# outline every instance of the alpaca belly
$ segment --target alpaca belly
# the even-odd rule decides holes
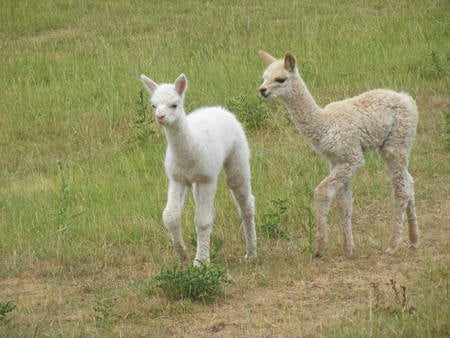
[[[216,179],[220,169],[220,164],[215,159],[212,161],[206,156],[197,152],[197,155],[184,153],[183,156],[173,156],[177,154],[174,154],[169,147],[166,155],[165,164],[165,168],[166,174],[169,178],[186,185],[191,185],[195,183],[211,183]]]
[[[167,168],[167,173],[168,177],[176,181],[187,185],[191,185],[195,183],[210,183],[212,180],[212,175],[209,174],[207,170],[199,170],[200,168],[193,166],[185,166],[175,165]]]
[[[388,137],[391,130],[391,123],[382,123],[385,121],[381,121],[378,125],[373,124],[371,129],[367,128],[363,128],[363,129],[360,135],[360,141],[361,147],[364,152],[380,148]]]
[[[195,183],[209,183],[212,181],[210,176],[199,174],[188,175],[179,173],[180,174],[174,173],[176,174],[171,175],[171,178],[176,181],[184,184],[189,186]]]

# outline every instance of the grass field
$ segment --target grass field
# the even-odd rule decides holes
[[[1,0],[0,31],[0,289],[0,337],[126,336],[309,337],[442,337],[450,335],[449,287],[450,191],[450,119],[450,6],[448,1],[431,0],[257,1],[67,1],[59,0],[23,1]],[[416,200],[422,247],[416,251],[408,250],[405,243],[396,255],[384,254],[390,232],[391,192],[387,172],[377,154],[367,154],[366,164],[353,179],[355,256],[344,258],[338,214],[332,209],[329,250],[323,259],[311,258],[312,191],[328,171],[326,163],[314,154],[287,118],[284,106],[274,102],[260,102],[256,94],[264,67],[256,53],[260,48],[280,57],[289,49],[297,56],[304,80],[320,105],[380,86],[410,93],[417,100],[421,118],[409,168],[416,182]],[[259,258],[254,262],[246,263],[243,232],[231,197],[222,179],[216,199],[216,219],[212,242],[212,261],[225,269],[231,282],[224,286],[225,295],[208,304],[189,300],[173,301],[152,290],[151,281],[160,270],[177,262],[160,217],[166,201],[167,183],[162,166],[166,144],[162,130],[154,124],[138,77],[142,72],[159,82],[172,82],[183,71],[190,80],[186,100],[188,110],[204,105],[232,106],[245,124],[252,153],[252,184],[256,199]],[[186,243],[194,242],[193,198],[188,199],[183,218]],[[253,127],[251,120],[267,111],[266,123]]]

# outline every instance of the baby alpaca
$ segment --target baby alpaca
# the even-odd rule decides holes
[[[374,149],[378,150],[389,170],[394,190],[393,230],[387,252],[396,252],[401,242],[401,232],[405,211],[409,222],[409,231],[410,247],[417,248],[419,235],[415,209],[413,179],[408,170],[409,156],[416,133],[418,118],[418,112],[415,102],[409,95],[383,89],[372,90],[355,97],[331,103],[322,108],[317,105],[299,74],[295,56],[288,52],[283,59],[278,60],[261,50],[258,54],[268,66],[263,75],[263,83],[259,89],[261,96],[268,98],[278,98],[284,102],[287,107],[293,122],[302,135],[310,142],[315,151],[327,159],[330,165],[329,175],[314,190],[314,198],[318,228],[317,233],[318,244],[316,253],[317,257],[323,256],[328,240],[327,218],[332,200],[336,196],[338,207],[342,215],[342,226],[344,237],[344,250],[347,256],[351,256],[354,246],[351,223],[352,205],[351,178],[357,168],[364,164],[363,152]]]
[[[212,231],[214,216],[214,201],[219,173],[223,166],[226,176],[226,182],[238,207],[240,215],[243,221],[246,240],[246,258],[256,257],[256,235],[254,221],[254,198],[251,191],[249,158],[250,153],[245,134],[242,127],[233,114],[221,107],[211,107],[201,108],[186,116],[184,109],[184,94],[187,88],[187,79],[182,73],[173,84],[158,84],[141,74],[142,83],[152,96],[150,101],[157,121],[164,129],[168,144],[165,160],[165,171],[169,181],[167,204],[163,213],[163,223],[170,233],[177,253],[182,264],[188,260],[181,230],[181,217],[187,191],[192,187],[195,204],[195,223],[197,235],[197,248],[194,264],[210,264],[210,236]]]

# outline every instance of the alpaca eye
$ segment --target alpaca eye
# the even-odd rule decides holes
[[[276,82],[281,84],[285,82],[286,80],[286,78],[276,78],[275,80]]]
[[[152,109],[156,109],[156,105],[153,104],[151,105]]]
[[[173,104],[169,107],[174,109],[177,108],[177,104]]]

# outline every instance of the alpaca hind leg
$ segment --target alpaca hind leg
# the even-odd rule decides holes
[[[418,235],[417,228],[417,221],[415,216],[414,197],[413,180],[407,169],[408,163],[408,151],[405,147],[395,146],[391,142],[386,144],[381,150],[382,157],[388,167],[391,178],[394,194],[393,224],[392,233],[389,242],[389,246],[386,251],[388,253],[393,253],[397,251],[402,240],[402,228],[405,216],[405,211],[407,211],[410,228],[410,238],[412,242],[417,244]]]
[[[315,188],[314,193],[314,204],[316,212],[317,232],[316,231],[317,247],[315,257],[322,257],[326,249],[328,242],[328,229],[327,218],[330,208],[331,203],[335,193],[335,188],[332,188],[331,181],[328,176]]]
[[[352,232],[352,195],[351,182],[347,181],[337,193],[336,197],[337,205],[340,211],[342,220],[342,229],[344,237],[344,251],[346,256],[349,257],[352,255],[354,244]]]
[[[170,234],[177,254],[179,259],[182,264],[186,263],[187,259],[185,245],[182,236],[182,231],[181,216],[188,188],[187,186],[174,181],[170,181],[169,184],[167,204],[163,212],[163,222]]]
[[[416,213],[415,209],[414,188],[414,182],[412,176],[408,173],[407,173],[410,184],[410,198],[406,208],[406,212],[408,220],[409,230],[410,248],[414,249],[418,248],[419,242],[419,233]]]
[[[251,259],[257,257],[257,243],[254,219],[255,211],[255,199],[251,192],[250,171],[248,160],[244,159],[240,161],[236,160],[234,162],[230,161],[225,165],[225,170],[227,177],[227,183],[239,212],[242,219],[246,243],[246,259]]]
[[[411,200],[411,185],[407,173],[406,169],[402,168],[397,170],[392,170],[392,182],[394,190],[394,200],[393,223],[393,227],[392,232],[389,243],[389,246],[386,252],[393,253],[397,251],[399,247],[402,240],[402,228],[405,216],[405,212]],[[413,205],[410,203],[409,211],[411,214],[414,210]]]
[[[240,186],[238,187],[230,188],[235,202],[238,207],[239,213],[242,219],[243,223],[245,237],[246,243],[246,259],[251,259],[257,256],[257,250],[256,233],[254,219],[255,207],[254,196],[250,193],[248,188],[244,186]]]
[[[197,248],[194,265],[198,266],[202,264],[206,264],[209,265],[210,261],[210,239],[212,231],[214,219],[214,200],[216,189],[216,182],[205,184],[194,184],[195,212],[195,218],[194,220],[196,228],[197,238]]]

